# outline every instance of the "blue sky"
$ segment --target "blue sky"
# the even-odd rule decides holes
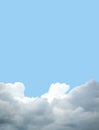
[[[0,82],[14,82],[19,81],[24,83],[26,87],[26,92],[25,90],[26,95],[30,96],[35,95],[33,96],[38,96],[47,91],[50,85],[51,84],[57,82],[64,82],[71,85],[73,87],[81,84],[91,79],[95,79],[95,80],[99,81],[99,58],[98,60],[99,52],[99,16],[98,18],[99,12],[99,0],[80,0],[82,1],[76,0],[48,0],[50,1],[44,0],[27,0],[29,1],[23,0],[19,1],[19,0],[15,1],[11,0],[0,1]]]

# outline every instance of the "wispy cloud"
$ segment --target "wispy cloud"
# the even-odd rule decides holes
[[[22,83],[13,83],[15,84],[7,83],[0,83],[0,130],[52,130],[82,130],[98,130],[99,128],[99,83],[96,83],[98,82],[92,80],[78,87],[76,87],[69,91],[69,85],[57,83],[50,86],[49,91],[45,94],[44,94],[39,97],[35,97],[31,98],[24,95],[24,91],[25,87]]]

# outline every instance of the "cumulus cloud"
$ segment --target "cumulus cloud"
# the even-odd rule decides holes
[[[48,93],[45,94],[40,97],[48,99],[49,103],[50,102],[54,99],[56,98],[57,99],[64,98],[66,94],[66,93],[69,89],[69,85],[67,85],[63,83],[59,84],[61,83],[55,83],[57,84],[52,84],[49,89]]]
[[[23,84],[21,83],[13,83],[15,84],[7,83],[0,83],[0,130],[51,130],[49,129],[56,130],[98,130],[99,128],[99,83],[93,80],[92,80],[78,87],[75,87],[71,90],[69,90],[69,85],[59,83],[53,84],[50,87],[48,92],[44,94],[39,97],[34,97],[30,98],[25,96],[24,93],[25,88]]]

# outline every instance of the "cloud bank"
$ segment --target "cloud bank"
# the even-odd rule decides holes
[[[25,88],[23,84],[21,83],[13,83],[15,84],[7,83],[0,83],[0,130],[98,130],[99,128],[99,83],[93,80],[78,87],[76,87],[69,91],[69,85],[57,83],[51,85],[48,92],[44,94],[40,97],[36,97],[30,98],[25,96],[24,93]]]

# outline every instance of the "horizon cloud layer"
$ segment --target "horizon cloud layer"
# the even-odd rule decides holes
[[[0,83],[0,130],[51,130],[49,129],[56,130],[98,130],[99,128],[99,83],[93,80],[90,81],[80,86],[76,87],[75,87],[71,90],[69,90],[70,86],[64,83],[56,83],[51,85],[48,92],[44,94],[39,97],[26,97],[24,94],[25,87],[23,83],[17,82],[13,84],[11,83]]]

